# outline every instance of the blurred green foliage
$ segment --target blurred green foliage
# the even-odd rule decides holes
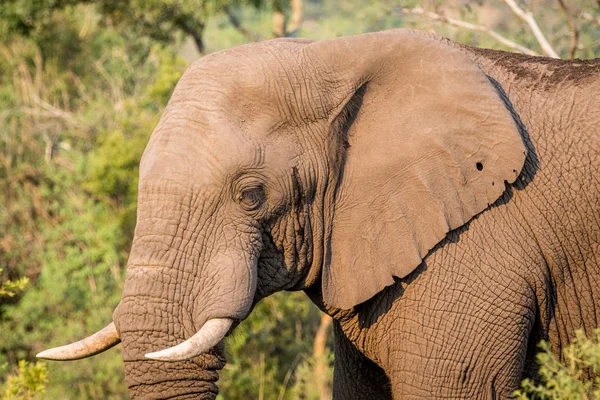
[[[54,28],[51,23],[47,25],[46,21],[51,21],[56,15],[55,11],[67,11],[81,4],[92,4],[96,6],[97,15],[94,22],[99,23],[103,26],[110,25],[135,36],[147,36],[156,41],[164,43],[172,43],[180,32],[189,35],[195,40],[199,52],[205,51],[202,38],[204,27],[209,17],[223,11],[225,7],[230,6],[250,5],[257,8],[268,2],[264,0],[190,0],[186,1],[170,0],[135,0],[125,1],[103,0],[4,0],[0,12],[0,19],[3,23],[0,27],[0,39],[10,38],[15,34],[39,39],[47,28]],[[268,4],[279,5],[280,0],[271,0]],[[85,25],[81,29],[88,29]],[[87,19],[86,23],[93,22]]]
[[[199,56],[198,49],[206,53],[248,42],[248,35],[232,25],[226,9],[235,16],[249,33],[265,39],[273,36],[273,11],[291,12],[288,0],[133,0],[128,2],[109,0],[3,0],[0,8],[0,329],[3,339],[0,345],[0,392],[21,398],[104,399],[127,399],[119,347],[89,359],[68,363],[31,364],[37,351],[76,340],[103,327],[110,319],[121,293],[126,262],[135,223],[138,163],[147,141],[188,61]],[[219,382],[223,399],[319,399],[313,375],[317,362],[329,366],[324,380],[331,382],[331,350],[316,361],[312,347],[320,321],[319,313],[302,293],[279,293],[260,302],[250,317],[240,325],[227,344],[228,363]],[[498,32],[539,52],[538,45],[528,29],[499,2],[401,1],[356,1],[304,0],[304,21],[297,35],[317,40],[403,26],[433,30],[462,43],[508,49],[482,34],[444,25],[401,12],[401,7],[420,5],[475,23],[490,23]],[[567,56],[571,42],[563,13],[553,1],[532,10],[560,55]],[[599,53],[598,31],[589,20],[582,20],[577,55],[588,58]],[[573,12],[590,9],[594,18],[599,17],[592,0],[570,3]],[[47,378],[46,393],[39,392]]]
[[[600,399],[600,329],[596,329],[589,339],[582,331],[577,331],[574,339],[570,345],[563,349],[561,358],[552,352],[549,343],[542,341],[539,346],[541,351],[537,354],[537,361],[540,366],[539,370],[540,382],[535,382],[530,379],[525,379],[522,383],[522,388],[514,394],[518,400],[534,399],[545,400],[560,400],[564,399],[575,400]]]
[[[43,24],[56,28],[36,31],[36,36],[16,35],[0,47],[0,114],[2,130],[0,138],[0,182],[4,206],[0,210],[2,232],[0,258],[8,279],[30,279],[33,285],[20,296],[0,299],[0,321],[4,339],[0,345],[0,363],[16,364],[19,359],[31,359],[40,349],[78,339],[106,325],[119,299],[127,256],[134,226],[138,162],[144,147],[176,82],[186,65],[177,55],[175,49],[162,46],[143,36],[136,37],[112,27],[89,23],[99,17],[92,5],[80,5],[53,12]],[[48,386],[47,398],[127,398],[118,350],[92,360],[75,363],[48,363],[48,371],[52,384]]]
[[[13,297],[18,293],[23,291],[29,282],[29,280],[27,277],[23,277],[15,281],[9,280],[2,280],[0,287],[0,297],[4,296]],[[2,273],[3,269],[0,268],[0,274]]]
[[[32,364],[22,360],[18,364],[18,369],[16,374],[8,377],[5,390],[3,394],[3,399],[8,400],[33,400],[40,397],[45,391],[45,385],[47,382],[48,371],[44,363],[40,362]]]

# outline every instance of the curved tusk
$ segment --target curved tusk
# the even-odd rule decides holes
[[[37,358],[62,361],[82,359],[102,352],[120,343],[120,338],[113,321],[103,329],[88,337],[74,343],[59,347],[49,349],[41,352],[36,355]]]
[[[228,318],[216,318],[209,320],[202,326],[198,332],[184,342],[172,347],[159,351],[145,354],[145,357],[155,360],[166,361],[183,361],[188,360],[208,351],[220,342],[233,324],[233,320]]]

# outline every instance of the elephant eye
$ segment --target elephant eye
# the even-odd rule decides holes
[[[240,192],[237,198],[238,203],[247,211],[254,211],[258,209],[264,202],[266,197],[263,185],[249,188],[245,189]]]

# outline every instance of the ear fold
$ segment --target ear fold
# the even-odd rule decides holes
[[[393,277],[404,277],[416,268],[428,253],[449,231],[460,227],[499,198],[505,190],[505,182],[513,183],[523,167],[526,151],[515,123],[493,86],[475,63],[463,53],[429,38],[404,31],[392,31],[318,43],[309,46],[321,46],[320,55],[338,74],[336,86],[340,88],[340,80],[349,80],[347,85],[355,88],[363,84],[364,94],[353,123],[346,133],[349,148],[339,150],[346,153],[335,195],[335,206],[328,250],[322,273],[323,296],[326,303],[345,310],[367,300],[393,282]]]

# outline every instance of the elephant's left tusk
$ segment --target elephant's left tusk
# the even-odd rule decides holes
[[[202,326],[198,332],[188,339],[178,345],[156,352],[145,354],[145,357],[155,360],[175,362],[188,360],[208,351],[220,342],[233,324],[233,320],[228,318],[215,318],[208,321]]]
[[[48,349],[37,354],[36,357],[51,360],[63,361],[80,359],[92,356],[102,352],[120,343],[120,338],[113,321],[103,329],[88,337],[74,343],[59,347]]]

